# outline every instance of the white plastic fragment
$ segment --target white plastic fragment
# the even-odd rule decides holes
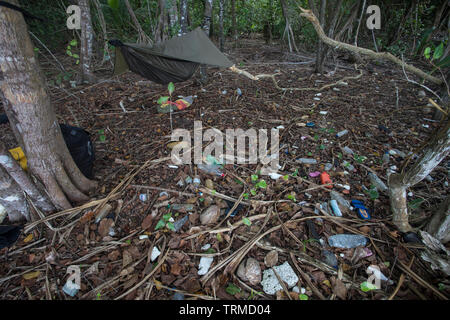
[[[198,275],[205,275],[208,271],[213,261],[213,258],[211,257],[201,257],[199,265],[199,268]]]
[[[276,180],[280,178],[281,176],[282,178],[282,175],[274,172],[272,172],[267,175],[269,175],[271,179]]]
[[[153,247],[151,255],[151,260],[152,262],[158,258],[158,257],[161,253],[156,246],[154,247]]]
[[[150,238],[147,236],[149,235],[140,235],[139,238],[141,240]]]
[[[208,244],[204,245],[202,248],[201,246],[201,250],[205,251],[209,249],[210,247],[211,249],[211,244]]]
[[[273,270],[275,270],[281,279],[287,284],[288,288],[291,288],[297,284],[298,278],[296,274],[292,268],[287,261],[284,264],[267,269],[263,272],[263,279],[261,282],[264,292],[271,295],[275,294],[278,290],[283,290],[283,288],[279,282]]]

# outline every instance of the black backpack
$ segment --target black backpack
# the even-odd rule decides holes
[[[95,157],[93,145],[90,138],[90,134],[83,129],[63,124],[60,124],[60,126],[65,142],[74,161],[77,165],[80,170],[87,178],[92,179],[93,177],[93,164]]]

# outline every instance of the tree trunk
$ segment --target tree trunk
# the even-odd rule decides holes
[[[167,40],[168,36],[167,34],[168,28],[168,16],[167,14],[165,0],[159,0],[158,5],[159,3],[159,8],[160,12],[158,24],[155,33],[155,41],[156,43],[160,43],[166,40]]]
[[[169,17],[170,33],[172,35],[179,33],[179,28],[178,13],[176,0],[166,0]]]
[[[113,65],[111,53],[110,53],[108,45],[108,38],[106,26],[106,23],[99,0],[93,0],[94,3],[96,7],[99,20],[100,24],[103,34],[103,40],[102,38],[104,45],[103,56],[101,64],[102,66],[108,59],[113,67],[115,67]]]
[[[211,20],[213,5],[214,0],[205,0],[204,3],[205,4],[204,17],[202,27],[208,37],[210,36]],[[206,67],[202,64],[200,67],[200,79],[201,83],[206,84],[208,80],[206,71]]]
[[[319,39],[318,42],[318,46],[316,54],[315,72],[314,70],[314,72],[322,74],[323,72],[323,67],[324,61],[323,57],[324,53],[324,46],[323,42]],[[325,0],[321,0],[320,14],[319,18],[319,22],[322,29],[324,29],[325,25],[325,21],[326,11],[327,1]]]
[[[219,0],[219,43],[220,51],[224,52],[224,41],[225,43],[224,34],[224,1],[226,0]]]
[[[0,7],[0,44],[0,69],[2,70],[4,79],[0,83],[0,88],[4,96],[4,107],[14,133],[27,157],[29,171],[43,183],[52,203],[58,208],[65,209],[72,207],[70,201],[81,202],[89,199],[84,193],[95,187],[96,183],[84,177],[74,162],[65,143],[58,123],[38,64],[34,55],[33,45],[29,37],[24,19],[20,12]]]
[[[330,38],[334,38],[334,35],[336,27],[339,17],[340,11],[342,4],[343,0],[338,0],[338,1],[334,7],[332,7],[331,2],[328,3],[329,9],[329,16],[333,16],[332,20],[328,27],[328,37]],[[330,48],[329,46],[324,46],[323,51],[319,59],[320,67],[319,69],[323,70],[325,62],[327,58],[328,52]]]
[[[30,222],[30,216],[28,208],[25,197],[23,192],[19,186],[8,174],[0,165],[0,205],[4,207],[8,215],[10,222],[17,222],[25,219]]]
[[[393,213],[393,221],[400,231],[405,232],[412,231],[408,221],[408,214],[406,196],[406,189],[411,187],[421,181],[432,172],[435,167],[450,153],[450,118],[447,118],[447,121],[443,128],[434,136],[429,141],[426,147],[419,157],[419,160],[413,165],[404,174],[393,174],[388,177],[389,193],[391,205],[391,209]]]
[[[96,81],[95,77],[93,73],[94,36],[94,32],[93,28],[89,2],[88,0],[78,0],[78,5],[80,6],[81,14],[81,33],[80,40],[81,44],[80,55],[80,61],[81,71],[78,80],[78,84],[85,83],[90,83]]]
[[[236,0],[232,0],[232,35],[235,47],[237,46],[237,42],[238,38],[237,33],[237,29],[236,12]]]
[[[187,25],[188,19],[188,7],[187,0],[180,0],[180,30],[179,35],[182,35],[187,33],[188,29],[188,23]]]
[[[151,44],[154,42],[146,35],[137,18],[128,0],[124,0],[126,6],[129,14],[132,20],[134,25],[136,28],[138,32],[138,43]]]
[[[289,14],[288,7],[285,1],[286,0],[280,0],[280,2],[282,9],[283,15],[285,19],[285,25],[286,23],[284,34],[287,34],[288,43],[290,52],[293,52],[293,47],[298,53],[298,49],[295,42],[295,38],[289,20]]]

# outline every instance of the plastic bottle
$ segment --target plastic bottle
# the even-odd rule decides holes
[[[224,174],[221,169],[221,167],[220,165],[212,164],[198,164],[197,166],[199,170],[212,174],[223,177],[224,175]]]
[[[369,178],[372,184],[379,190],[383,192],[385,192],[389,189],[388,188],[380,178],[376,175],[371,172],[369,172]]]
[[[367,239],[365,236],[352,234],[339,234],[331,236],[328,239],[328,244],[333,247],[351,249],[349,248],[353,248],[361,246],[365,246],[367,243]]]
[[[336,134],[336,137],[341,137],[347,134],[348,132],[348,130],[344,130],[339,132]]]
[[[325,165],[324,171],[325,169],[325,171],[329,171],[333,168],[333,164],[329,163],[328,163],[326,164]]]
[[[194,209],[194,205],[192,204],[171,204],[170,207],[172,210],[177,211],[183,211],[181,210],[189,211],[193,211]]]
[[[295,161],[301,163],[306,164],[316,164],[317,162],[317,160],[309,158],[300,158]]]
[[[382,158],[383,165],[384,164],[385,164],[389,163],[390,159],[390,157],[389,152],[385,152]]]
[[[343,162],[343,166],[346,168],[348,168],[348,170],[353,171],[355,170],[354,166],[349,163],[349,162],[344,160]]]
[[[324,258],[325,259],[323,259],[326,264],[332,267],[337,269],[338,263],[338,262],[336,258],[335,254],[327,250],[322,250],[322,254]]]
[[[330,200],[330,206],[335,216],[340,217],[342,217],[342,213],[338,205],[337,201],[333,199],[334,200]]]
[[[339,204],[350,209],[351,209],[351,205],[350,205],[349,201],[348,201],[342,197],[336,192],[335,191],[331,191],[330,195],[332,200],[336,200]]]
[[[347,146],[342,149],[343,151],[344,152],[351,155],[354,154],[354,151],[348,147]]]

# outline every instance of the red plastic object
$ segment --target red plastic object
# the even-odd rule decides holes
[[[327,184],[332,183],[332,182],[328,173],[324,172],[322,172],[320,176],[321,184]],[[330,188],[333,188],[333,186],[331,185],[329,185],[325,187],[332,189]]]

